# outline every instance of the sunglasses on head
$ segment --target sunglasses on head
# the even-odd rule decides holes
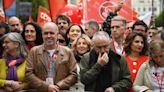
[[[65,41],[66,40],[60,39],[58,39],[59,43],[64,43]]]

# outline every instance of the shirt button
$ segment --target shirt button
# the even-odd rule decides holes
[[[133,68],[132,73],[136,73],[137,72],[135,68],[134,70]]]
[[[133,62],[133,65],[137,65],[137,62]]]

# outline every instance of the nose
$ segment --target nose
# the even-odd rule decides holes
[[[100,48],[100,53],[105,53],[105,48],[101,47],[103,48]]]

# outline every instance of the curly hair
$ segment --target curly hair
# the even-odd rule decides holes
[[[42,32],[41,27],[35,23],[33,22],[29,22],[25,23],[25,25],[23,26],[23,30],[21,34],[23,38],[24,39],[26,44],[27,44],[27,40],[25,38],[25,29],[27,25],[32,25],[35,29],[36,33],[36,37],[35,44],[37,45],[41,45],[43,43]]]
[[[124,50],[127,55],[131,54],[131,46],[136,36],[138,36],[142,37],[144,42],[144,46],[141,52],[140,51],[140,55],[147,55],[148,45],[147,41],[147,37],[145,33],[141,32],[137,32],[135,31],[130,33],[129,33],[126,38],[124,44]]]

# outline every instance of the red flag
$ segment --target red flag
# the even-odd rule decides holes
[[[31,17],[33,16],[29,16],[29,18],[28,22],[34,22],[33,18]]]
[[[3,4],[4,10],[8,9],[15,1],[16,0],[3,0]]]
[[[117,5],[123,0],[86,0],[86,7],[84,7],[84,14],[85,12],[84,16],[85,20],[93,19],[99,22],[100,23],[101,23],[105,20],[109,13],[109,12],[113,12],[116,5]],[[124,0],[123,6],[122,7],[118,14],[119,15],[124,17],[128,20],[126,21],[131,21],[133,19],[131,5],[131,0]]]
[[[51,14],[51,18],[53,21],[56,17],[56,16],[63,7],[67,4],[67,0],[48,0],[50,12]]]
[[[0,21],[1,21],[5,22],[5,15],[2,5],[3,7],[3,0],[0,0]]]
[[[74,23],[81,24],[82,15],[82,11],[79,9],[80,7],[76,5],[71,5],[70,4],[66,5],[63,9],[60,10],[59,14],[62,14],[67,16],[71,18],[73,24]]]
[[[38,13],[37,24],[40,24],[38,25],[43,26],[46,22],[50,22],[51,20],[50,16],[50,12],[44,8],[40,6],[39,5]]]

